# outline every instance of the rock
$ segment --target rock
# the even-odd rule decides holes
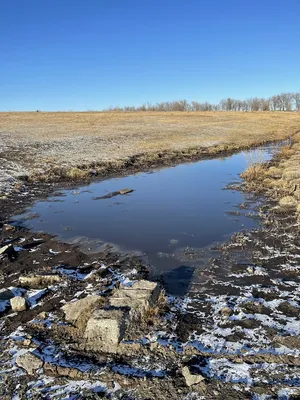
[[[118,309],[103,309],[101,310],[95,310],[87,323],[84,338],[86,340],[85,349],[94,351],[98,350],[110,353],[115,353],[119,343],[122,339],[124,335],[126,327],[126,321],[128,317],[128,313],[126,311]]]
[[[142,313],[148,308],[154,305],[158,298],[160,293],[160,289],[159,285],[155,282],[151,282],[146,280],[141,280],[136,282],[130,287],[125,286],[115,290],[109,300],[110,305],[114,307],[127,307],[134,310]]]
[[[291,209],[292,209],[296,208],[297,204],[297,200],[293,197],[291,196],[287,196],[280,199],[279,204],[282,208]]]
[[[12,299],[14,297],[14,293],[9,289],[7,289],[3,288],[5,289],[0,289],[0,300],[4,300],[4,301]]]
[[[111,192],[103,196],[95,197],[93,197],[93,200],[107,199],[110,198],[120,195],[125,195],[130,193],[133,192],[133,189],[126,188],[117,191]]]
[[[219,312],[222,315],[227,316],[231,316],[233,314],[233,310],[229,307],[224,307],[220,309]]]
[[[189,386],[195,385],[200,383],[205,379],[202,375],[198,374],[192,374],[189,369],[188,366],[186,366],[182,368],[182,374],[188,387]]]
[[[41,320],[45,319],[47,315],[45,311],[44,311],[40,313],[36,316],[36,318]]]
[[[24,276],[20,276],[19,278],[19,282],[21,286],[28,287],[34,289],[44,288],[60,282],[61,282],[62,279],[59,275],[55,274],[50,274],[48,275],[44,275]]]
[[[9,245],[6,245],[0,248],[0,254],[2,254],[6,253],[9,248],[13,246],[11,244],[7,244]]]
[[[26,310],[27,308],[26,299],[20,296],[16,296],[10,299],[10,301],[11,307],[13,312],[17,312]]]
[[[31,340],[29,339],[24,339],[23,344],[23,346],[28,347],[31,345]]]
[[[122,195],[128,194],[133,192],[133,189],[127,188],[123,189],[122,189],[118,192]]]
[[[31,352],[27,352],[27,353],[19,355],[16,359],[16,362],[17,366],[23,368],[30,375],[34,375],[35,371],[43,367],[44,362],[38,357]]]
[[[3,226],[3,230],[6,231],[11,231],[15,230],[14,226],[13,226],[9,224],[4,224]]]
[[[91,314],[97,306],[103,305],[104,300],[101,296],[91,295],[77,301],[69,303],[61,307],[65,315],[65,320],[73,324],[78,327],[82,327],[83,323],[83,320],[87,321],[87,320]]]

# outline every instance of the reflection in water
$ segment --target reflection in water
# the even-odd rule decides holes
[[[93,241],[114,243],[119,249],[127,251],[137,250],[146,254],[153,267],[153,274],[157,276],[162,273],[165,281],[167,276],[173,287],[182,285],[176,280],[183,279],[186,283],[191,270],[205,266],[205,257],[201,253],[199,257],[182,258],[178,257],[182,249],[188,248],[203,253],[203,249],[219,241],[223,241],[236,231],[257,227],[258,222],[245,216],[254,205],[243,193],[232,190],[221,190],[232,181],[239,181],[239,175],[247,166],[249,160],[255,160],[255,154],[259,154],[259,161],[269,159],[277,148],[271,146],[262,149],[234,155],[226,158],[201,161],[156,170],[151,173],[140,173],[125,177],[96,182],[76,190],[65,190],[53,196],[46,201],[39,201],[24,214],[14,218],[34,230],[57,234],[62,240],[71,240],[77,237],[83,237]],[[133,188],[133,193],[97,200],[92,200],[124,188]],[[238,209],[237,205],[248,202],[248,209]],[[34,219],[25,220],[29,213]],[[227,213],[231,210],[238,210],[238,213]],[[182,291],[186,290],[183,282]]]

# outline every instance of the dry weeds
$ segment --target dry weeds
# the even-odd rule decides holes
[[[79,180],[89,175],[91,170],[99,174],[105,174],[109,171],[119,171],[135,165],[136,169],[141,169],[151,165],[166,164],[232,151],[269,141],[281,139],[300,131],[300,119],[298,113],[288,113],[272,112],[268,113],[216,112],[148,112],[126,113],[100,112],[32,113],[0,113],[0,173],[7,178],[8,167],[11,175],[23,173],[28,175],[34,180],[56,180],[60,179]]]
[[[250,165],[240,176],[248,182],[255,181],[255,182],[259,181],[260,182],[264,180],[266,172],[267,172],[267,166],[266,164],[259,163],[251,165]]]
[[[257,163],[249,166],[240,176],[245,180],[245,186],[248,190],[260,193],[265,193],[278,202],[277,211],[290,213],[295,211],[298,215],[298,219],[300,220],[300,135],[298,132],[293,139],[293,143],[289,146],[284,146],[275,158],[271,163]]]

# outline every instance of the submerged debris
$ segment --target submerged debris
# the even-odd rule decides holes
[[[107,199],[110,198],[120,195],[125,195],[133,192],[135,190],[126,188],[127,189],[123,189],[109,193],[103,196],[93,197],[93,200]]]

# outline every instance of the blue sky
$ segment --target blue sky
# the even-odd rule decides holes
[[[300,0],[171,0],[149,1],[115,0],[0,0],[0,110],[75,110],[102,109],[110,106],[137,105],[147,102],[181,99],[216,102],[225,97],[245,98],[253,96],[267,96],[284,91],[300,91]]]

